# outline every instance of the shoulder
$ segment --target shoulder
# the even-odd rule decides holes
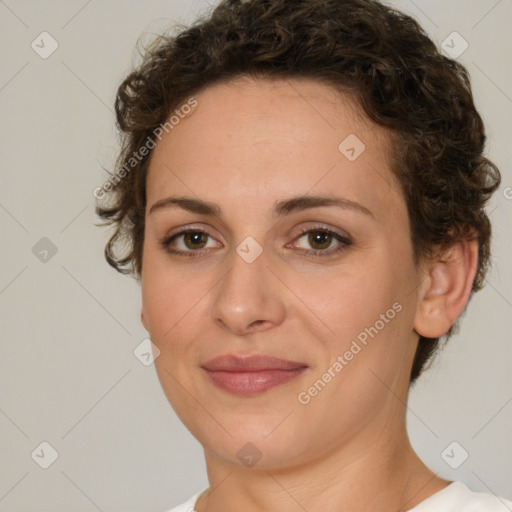
[[[187,501],[171,509],[169,509],[163,512],[194,512],[195,508],[194,507],[197,499],[201,493],[199,492],[198,492],[187,500]]]
[[[495,495],[490,493],[472,491],[462,482],[456,481],[434,494],[409,511],[410,512],[508,512],[512,511],[512,501]]]

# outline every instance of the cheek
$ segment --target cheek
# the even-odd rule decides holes
[[[336,334],[336,338],[346,340],[357,335],[363,329],[377,320],[380,313],[384,312],[394,303],[391,299],[392,294],[389,284],[384,276],[379,274],[376,268],[372,269],[372,265],[368,264],[363,268],[354,267],[337,275],[328,276],[324,283],[318,287],[314,295],[309,293],[312,302],[311,306],[315,308],[322,316],[329,327]]]
[[[170,269],[164,256],[148,251],[147,259],[145,255],[142,279],[142,307],[153,342],[158,345],[165,345],[169,339],[175,338],[175,333],[193,324],[190,320],[190,315],[197,317],[201,308],[200,298],[206,293],[206,281],[204,277],[190,273],[178,268]]]
[[[391,367],[400,364],[410,338],[414,305],[409,304],[412,296],[407,294],[406,290],[410,290],[412,280],[408,280],[408,266],[405,260],[400,261],[390,252],[389,258],[384,254],[372,261],[367,260],[364,266],[354,267],[319,287],[324,293],[315,292],[314,299],[318,312],[331,331],[326,348],[332,361],[345,354],[352,371],[363,371],[367,374],[369,368],[380,368],[388,374],[387,366]]]
[[[199,333],[203,330],[198,319],[205,318],[207,302],[201,299],[206,293],[204,277],[189,275],[182,271],[170,271],[160,257],[153,259],[148,257],[146,261],[147,267],[143,270],[142,291],[143,310],[151,340],[160,350],[160,354],[155,360],[155,367],[163,389],[172,406],[178,410],[192,405],[186,391],[195,389],[188,363],[196,359],[197,343],[200,338]],[[199,415],[201,411],[195,411]]]

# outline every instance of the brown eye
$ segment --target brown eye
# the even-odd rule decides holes
[[[345,249],[352,243],[350,239],[340,235],[328,229],[321,229],[317,228],[304,231],[294,242],[294,247],[301,249],[307,254],[318,256],[326,256],[343,251]]]
[[[324,249],[328,248],[333,240],[333,236],[329,232],[321,231],[310,231],[308,235],[308,242],[312,247],[314,249]]]
[[[200,230],[193,230],[189,229],[169,236],[165,238],[160,242],[164,249],[171,254],[190,256],[199,256],[208,251],[205,250],[222,247],[208,232]]]
[[[206,233],[199,231],[190,231],[183,234],[183,241],[186,247],[193,250],[196,249],[202,249],[206,245],[209,235]]]

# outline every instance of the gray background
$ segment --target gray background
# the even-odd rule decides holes
[[[3,55],[0,70],[0,173],[0,222],[1,226],[0,305],[1,352],[0,363],[0,511],[159,511],[182,501],[207,485],[201,447],[177,419],[161,390],[153,365],[144,366],[132,352],[148,336],[140,323],[140,289],[134,281],[118,274],[105,263],[102,253],[108,232],[95,226],[93,190],[107,178],[101,166],[111,167],[116,153],[113,107],[116,88],[130,67],[137,38],[143,33],[145,42],[172,22],[191,22],[208,3],[200,0],[98,1],[0,0],[0,41]],[[510,217],[512,210],[511,138],[512,92],[511,0],[400,0],[392,4],[415,16],[439,45],[455,30],[470,44],[459,58],[471,72],[476,102],[488,127],[488,153],[501,169],[504,182],[488,207],[494,226],[494,266],[485,289],[473,298],[459,335],[450,341],[430,372],[422,377],[410,395],[408,422],[414,448],[432,469],[451,480],[461,480],[473,488],[512,498],[512,386],[510,328],[512,310]],[[30,45],[45,30],[59,43],[56,51],[44,60]],[[453,441],[460,443],[450,452],[452,465],[467,451],[470,457],[457,469],[452,469],[440,454]],[[45,440],[58,452],[58,458],[46,470],[39,466],[50,452],[38,446]],[[56,254],[42,252],[48,244],[47,237],[57,249]]]

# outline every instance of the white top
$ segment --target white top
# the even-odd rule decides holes
[[[466,485],[459,481],[455,481],[406,512],[512,512],[512,501],[499,497],[489,493],[471,491]],[[202,491],[196,494],[184,503],[164,512],[195,512],[194,505]]]

